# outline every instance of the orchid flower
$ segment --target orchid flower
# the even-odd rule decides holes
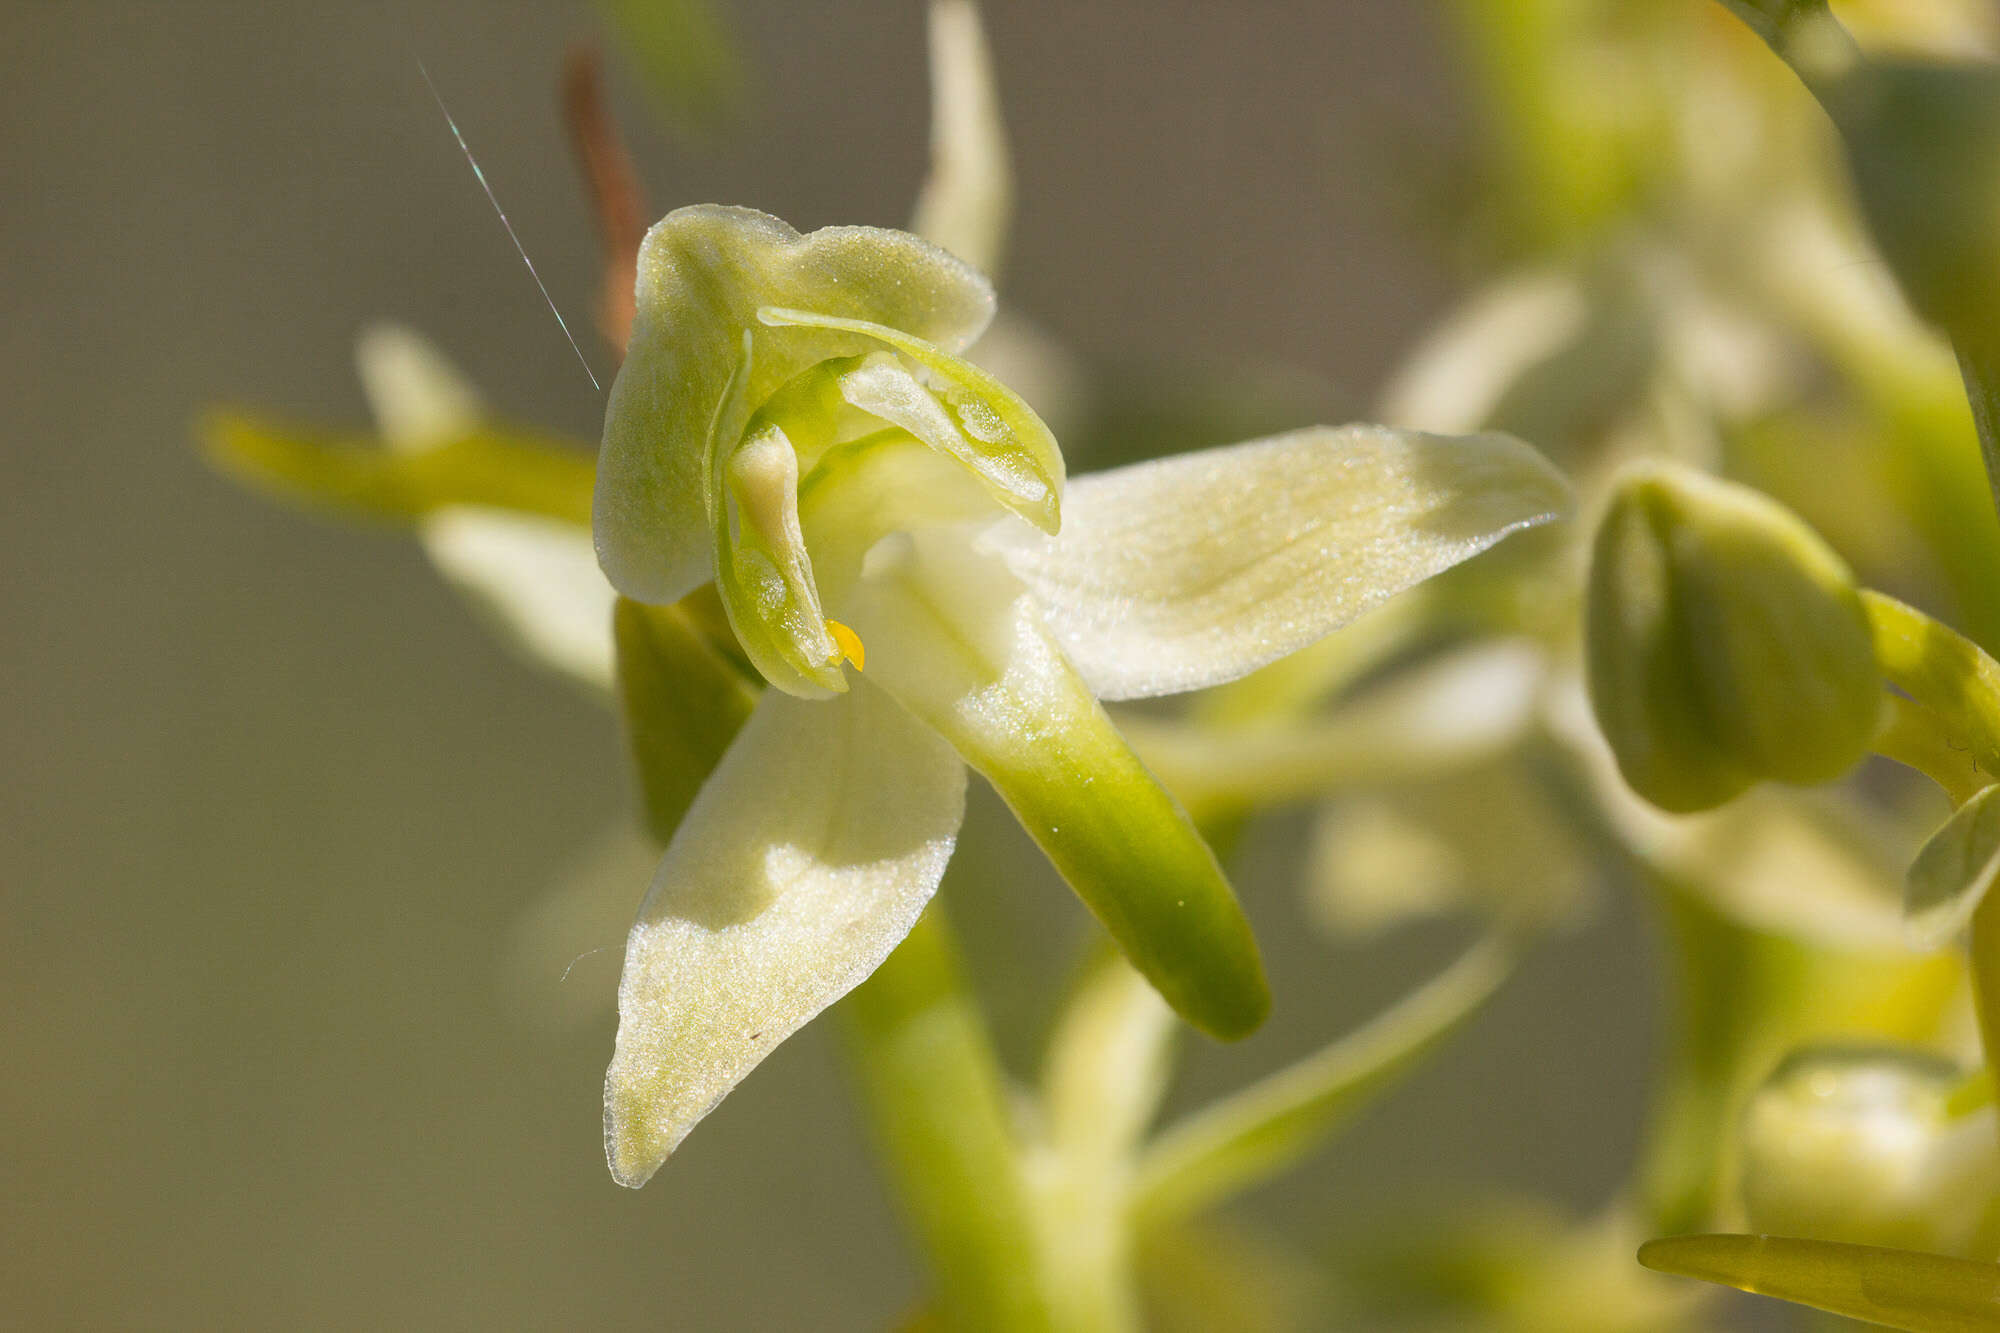
[[[966,766],[986,777],[1148,981],[1191,1023],[1220,1038],[1241,1037],[1262,1021],[1269,999],[1252,933],[1210,848],[1112,725],[1099,702],[1187,691],[1227,681],[1310,643],[1388,596],[1568,508],[1567,485],[1535,451],[1508,436],[1437,437],[1372,427],[1314,428],[1066,483],[1060,450],[1028,404],[961,356],[994,313],[987,279],[948,253],[907,233],[849,226],[803,234],[751,209],[702,206],[677,210],[651,229],[641,252],[634,338],[609,402],[593,514],[598,557],[612,585],[633,602],[672,603],[712,580],[745,656],[770,685],[674,835],[628,940],[606,1104],[607,1158],[621,1183],[643,1184],[706,1113],[784,1038],[869,975],[912,928],[940,880],[962,817]]]

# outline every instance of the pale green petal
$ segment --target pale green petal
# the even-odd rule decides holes
[[[612,677],[611,612],[615,595],[597,565],[588,532],[579,526],[540,516],[473,507],[449,507],[424,518],[419,531],[424,547],[441,573],[483,611],[500,632],[531,659],[595,687],[609,689]]]
[[[716,422],[747,329],[755,332],[754,367],[745,397],[752,409],[797,373],[820,361],[870,350],[874,341],[841,330],[764,327],[754,317],[760,306],[777,305],[881,324],[954,352],[971,343],[992,316],[993,294],[985,279],[960,260],[909,234],[867,227],[833,227],[802,235],[778,219],[749,209],[704,205],[676,210],[650,230],[640,252],[635,321],[628,355],[610,394],[597,481],[595,524],[600,560],[614,585],[637,601],[672,602],[712,576],[706,469],[712,433],[731,439],[741,422]]]
[[[1639,1249],[1639,1262],[1654,1270],[1704,1280],[1915,1333],[1987,1333],[2000,1326],[2000,1265],[1903,1250],[1774,1236],[1717,1234],[1680,1236],[1648,1242]]]
[[[995,271],[1003,252],[1012,208],[1013,183],[1008,148],[991,58],[976,5],[969,0],[933,0],[929,8],[929,43],[931,67],[931,166],[916,205],[911,230],[990,274]]]
[[[842,613],[867,644],[867,675],[941,733],[992,784],[1139,970],[1186,1019],[1216,1036],[1238,1038],[1260,1023],[1270,1004],[1253,936],[1215,859],[1185,814],[1137,759],[1041,624],[1032,599],[998,563],[972,553],[956,530],[890,536],[878,545]]]
[[[1514,531],[1561,517],[1572,504],[1568,483],[1530,446],[1498,434],[1446,437],[1367,426],[1312,428],[1215,450],[1140,464],[1078,479],[1069,488],[1064,526],[1054,538],[1003,524],[986,538],[1035,593],[1068,657],[1101,698],[1128,700],[1221,684],[1307,645],[1391,596],[1485,549]]]
[[[772,305],[757,312],[763,323],[779,328],[821,329],[851,333],[882,342],[916,363],[936,387],[928,388],[892,359],[870,359],[860,371],[843,378],[842,394],[856,407],[906,431],[969,467],[999,503],[1049,534],[1058,529],[1066,468],[1055,438],[1026,402],[986,370],[925,341],[881,324]]]
[[[616,1051],[605,1081],[606,1152],[615,1179],[634,1188],[646,1181],[701,1118],[782,1040],[868,976],[911,929],[943,873],[963,812],[964,768],[948,746],[865,682],[825,702],[806,702],[769,690],[675,835],[627,942]]]
[[[1958,809],[1922,848],[1909,870],[1906,883],[1905,924],[1910,942],[1919,949],[1937,949],[1951,942],[1967,924],[2000,873],[2000,785],[1988,785]]]

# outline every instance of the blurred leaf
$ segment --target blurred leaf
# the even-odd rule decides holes
[[[448,506],[474,506],[542,516],[588,528],[594,467],[585,453],[551,438],[482,429],[424,451],[390,451],[372,439],[284,428],[237,412],[216,412],[204,420],[199,433],[210,461],[220,470],[248,486],[310,508],[377,519],[411,521]]]
[[[1047,1247],[1052,1254],[1085,1257],[1069,1267],[1089,1272],[1095,1281],[1069,1281],[1065,1287],[1080,1294],[1097,1318],[1077,1325],[1110,1330],[1138,1327],[1139,1295],[1131,1268],[1128,1189],[1133,1152],[1150,1124],[1169,1079],[1179,1025],[1172,1010],[1108,940],[1102,942],[1063,1010],[1046,1055],[1040,1100],[1047,1152],[1032,1172]]]
[[[636,765],[646,827],[661,844],[669,843],[683,816],[749,715],[759,693],[752,680],[715,646],[681,606],[651,606],[619,597],[613,615],[619,692],[629,745]]]
[[[1148,1320],[1144,1327],[1157,1333],[1301,1333],[1349,1324],[1329,1324],[1332,1295],[1325,1277],[1302,1255],[1294,1254],[1275,1239],[1218,1216],[1177,1224],[1143,1237],[1138,1258]]]
[[[1915,1333],[1989,1333],[2000,1326],[2000,1265],[1901,1250],[1774,1236],[1717,1234],[1681,1236],[1650,1241],[1639,1249],[1639,1262],[1656,1271],[1696,1278]]]
[[[1352,1115],[1418,1064],[1477,1011],[1514,969],[1518,946],[1510,939],[1496,935],[1475,945],[1446,971],[1403,998],[1367,1024],[1303,1060],[1197,1112],[1161,1133],[1140,1161],[1133,1188],[1133,1207],[1141,1226],[1151,1228],[1183,1219],[1282,1171],[1312,1151]]]
[[[1537,770],[1518,749],[1476,766],[1424,780],[1357,792],[1324,808],[1313,830],[1307,890],[1316,921],[1332,931],[1349,935],[1379,932],[1433,914],[1469,912],[1514,926],[1536,928],[1572,921],[1587,906],[1591,871],[1583,844]]]
[[[1711,1328],[1700,1307],[1712,1303],[1711,1293],[1652,1274],[1632,1263],[1633,1248],[1644,1235],[1627,1208],[1616,1203],[1596,1217],[1580,1222],[1540,1199],[1501,1197],[1381,1219],[1348,1242],[1333,1263],[1340,1280],[1367,1314],[1365,1327],[1412,1333],[1668,1333]]]
[[[1122,1208],[1122,1174],[1134,1146],[1141,1140],[1166,1089],[1176,1028],[1173,1012],[1122,955],[1108,944],[1100,949],[1068,1001],[1048,1047],[1042,1086],[1050,1143],[1068,1160],[1068,1175],[1118,1181]]]
[[[669,124],[675,129],[703,136],[724,128],[740,114],[745,99],[746,75],[737,47],[717,4],[709,0],[597,0],[598,8],[621,39]]]

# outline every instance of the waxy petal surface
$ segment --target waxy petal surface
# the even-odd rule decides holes
[[[1449,437],[1365,426],[1320,427],[1076,478],[1066,490],[1062,531],[1049,537],[1017,524],[996,525],[984,539],[1033,590],[1068,657],[1099,697],[1114,700],[1178,693],[1223,683],[1308,645],[1386,599],[1486,549],[1512,532],[1561,517],[1572,504],[1569,486],[1552,466],[1528,445],[1499,433]]]
[[[696,1124],[777,1044],[872,973],[912,928],[944,872],[963,815],[964,765],[943,741],[862,680],[844,695],[811,703],[768,690],[679,827],[628,939],[619,997],[620,1024],[605,1091],[605,1147],[614,1178],[630,1187],[644,1184]]]

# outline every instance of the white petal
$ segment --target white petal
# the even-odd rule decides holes
[[[1101,698],[1128,700],[1220,684],[1303,647],[1400,591],[1482,551],[1511,532],[1559,517],[1570,508],[1570,489],[1557,471],[1529,446],[1501,434],[1445,437],[1360,425],[1336,429],[1321,427],[1087,476],[1070,483],[1060,534],[1048,538],[1014,522],[995,526],[984,539],[1033,590],[1070,659]]]
[[[425,518],[419,531],[426,550],[442,574],[481,608],[531,659],[595,687],[609,690],[613,680],[611,616],[615,593],[601,571],[587,529],[539,516],[475,507],[451,507]]]
[[[676,833],[629,937],[619,998],[620,1024],[605,1091],[606,1149],[613,1176],[633,1188],[646,1182],[692,1128],[777,1044],[872,973],[911,929],[942,876],[963,814],[964,766],[948,746],[861,679],[845,695],[812,703],[769,690]]]
[[[933,0],[928,14],[932,89],[931,168],[916,205],[911,230],[983,271],[993,273],[1002,253],[1012,206],[1012,180],[1008,149],[990,56],[976,6],[969,0]]]
[[[486,417],[477,393],[453,364],[426,338],[405,326],[384,322],[364,330],[356,344],[356,365],[365,395],[388,446],[394,450],[418,451],[454,440],[477,428]]]
[[[1400,427],[1447,433],[1473,432],[1486,423],[1507,392],[1526,371],[1552,356],[1581,331],[1590,312],[1589,296],[1573,273],[1557,269],[1534,271],[1491,286],[1464,303],[1418,346],[1382,394],[1378,409],[1383,419]]]

